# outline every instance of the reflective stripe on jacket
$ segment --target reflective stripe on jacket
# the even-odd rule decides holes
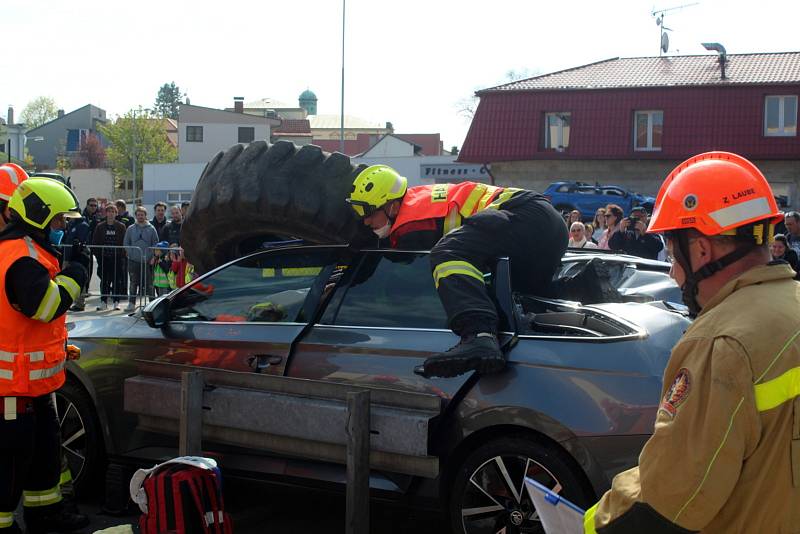
[[[0,319],[0,396],[40,396],[56,390],[64,383],[65,347],[66,340],[65,315],[50,320],[59,300],[59,283],[76,283],[70,279],[58,280],[57,275],[60,271],[57,259],[26,236],[22,239],[0,241]],[[35,259],[47,269],[52,281],[34,318],[27,317],[11,305],[5,291],[6,275],[11,265],[19,259],[26,256]],[[71,288],[79,293],[81,288]]]
[[[654,433],[640,455],[639,466],[616,476],[609,492],[585,516],[585,532],[613,533],[668,531],[655,529],[655,524],[671,524],[674,532],[794,534],[800,531],[800,321],[796,318],[800,307],[800,283],[793,280],[794,272],[785,264],[754,267],[727,283],[713,296],[673,350],[666,370]]]
[[[462,224],[463,219],[485,209],[496,209],[504,202],[520,190],[515,188],[504,188],[473,182],[463,182],[455,184],[439,184],[411,187],[404,196],[400,210],[393,224],[390,236],[392,246],[396,246],[397,238],[405,233],[404,226],[417,221],[444,218],[443,234],[448,233]]]

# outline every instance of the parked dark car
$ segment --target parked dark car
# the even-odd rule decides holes
[[[563,181],[550,184],[543,194],[550,199],[554,207],[563,213],[576,209],[581,212],[583,220],[592,221],[596,210],[611,203],[619,205],[623,211],[627,215],[633,207],[642,206],[651,214],[655,201],[653,197],[645,196],[616,185],[605,185]]]
[[[432,281],[428,253],[379,250],[354,250],[345,246],[302,246],[257,252],[214,270],[150,306],[167,311],[169,320],[160,328],[152,328],[140,314],[70,322],[70,340],[84,350],[80,362],[68,362],[68,382],[58,393],[65,449],[78,484],[97,477],[107,460],[152,464],[177,454],[176,432],[162,434],[140,426],[137,416],[124,410],[123,380],[137,374],[137,360],[252,373],[253,354],[269,353],[271,360],[262,373],[438,395],[443,401],[443,414],[429,432],[428,453],[439,458],[440,474],[433,480],[372,471],[372,492],[423,506],[440,506],[448,515],[454,532],[541,532],[536,513],[523,489],[523,477],[532,477],[582,506],[591,505],[609,486],[613,475],[637,463],[638,454],[651,433],[658,405],[663,371],[671,349],[689,323],[686,317],[658,298],[672,300],[680,296],[667,274],[668,264],[609,254],[568,254],[563,261],[559,285],[569,300],[513,293],[505,259],[485,278],[504,318],[502,342],[516,336],[506,369],[498,374],[426,379],[412,372],[427,357],[451,346],[458,340],[446,326],[446,318]],[[206,440],[203,452],[219,458],[227,473],[240,472],[290,484],[342,483],[344,466],[236,448]],[[618,302],[586,305],[576,301],[582,290],[591,295],[595,288],[582,289],[581,277],[590,263]]]

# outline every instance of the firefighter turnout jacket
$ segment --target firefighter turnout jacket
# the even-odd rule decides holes
[[[664,384],[654,433],[641,452],[639,466],[615,476],[611,489],[585,514],[586,533],[760,533],[781,534],[800,533],[800,324],[796,318],[800,305],[800,284],[794,281],[795,272],[783,262],[754,268],[731,280],[708,302],[674,349],[664,375]]]
[[[4,397],[4,416],[13,419],[17,408],[15,397],[35,397],[47,394],[59,388],[64,382],[65,349],[66,341],[65,313],[85,284],[87,273],[83,266],[74,264],[61,271],[55,250],[47,244],[33,239],[20,229],[8,228],[0,236],[0,336],[0,397]]]
[[[392,248],[419,249],[429,249],[444,235],[461,226],[464,219],[480,211],[488,209],[496,209],[521,189],[503,188],[472,182],[463,182],[454,184],[438,184],[410,187],[404,196],[400,210],[392,226],[390,240]]]

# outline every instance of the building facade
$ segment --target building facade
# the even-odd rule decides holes
[[[63,110],[59,110],[56,118],[42,125],[27,131],[27,146],[28,152],[32,157],[37,168],[55,168],[59,158],[63,156],[68,157],[73,155],[80,150],[81,145],[88,135],[96,135],[103,146],[107,148],[107,142],[99,131],[99,126],[108,123],[105,110],[91,104],[87,105],[65,114]]]
[[[499,182],[542,190],[553,181],[570,180],[619,184],[647,194],[655,194],[668,172],[685,159],[702,151],[721,150],[739,153],[754,161],[764,172],[778,194],[787,195],[797,206],[800,181],[800,140],[797,136],[797,110],[800,93],[800,52],[717,56],[683,56],[612,59],[479,91],[480,102],[458,161],[492,164],[492,173]]]
[[[271,140],[271,128],[280,125],[280,120],[252,115],[241,112],[221,110],[186,104],[181,104],[179,109],[178,130],[178,154],[179,163],[206,163],[220,151],[226,150],[236,143],[249,143],[255,140]]]

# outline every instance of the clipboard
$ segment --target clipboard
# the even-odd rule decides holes
[[[526,477],[525,484],[529,495],[535,507],[544,530],[546,534],[583,534],[584,510],[566,499],[555,493],[536,481]]]

